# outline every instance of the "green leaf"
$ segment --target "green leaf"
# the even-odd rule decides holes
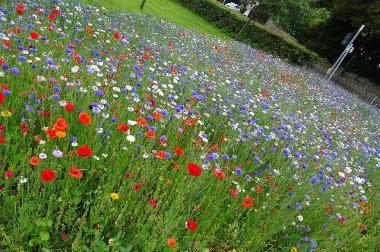
[[[50,237],[49,233],[45,231],[42,231],[38,234],[40,235],[40,239],[43,241],[48,241]]]
[[[42,219],[38,219],[36,222],[37,227],[41,227],[45,226],[44,220]]]
[[[31,239],[31,241],[30,239],[28,243],[30,247],[33,247],[34,245],[35,240],[33,239]]]

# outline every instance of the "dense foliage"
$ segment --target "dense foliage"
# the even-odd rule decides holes
[[[316,24],[321,21],[326,19],[328,14],[326,9],[315,6],[314,1],[310,0],[261,0],[258,8],[254,10],[254,16],[260,21],[265,23],[269,18],[284,29],[287,32],[293,36],[298,37],[303,34]]]
[[[311,61],[317,58],[316,54],[293,42],[256,23],[252,23],[246,27],[239,37],[239,40],[264,51],[288,60],[291,62],[298,62]],[[224,7],[222,4],[214,0],[175,0],[193,11],[212,23],[216,26],[227,31],[232,37],[235,37],[243,27],[247,21],[245,17]]]
[[[329,58],[333,63],[345,47],[341,42],[347,33],[355,33],[362,24],[367,26],[355,43],[355,50],[342,65],[346,70],[357,73],[365,77],[369,77],[376,83],[380,85],[380,0],[374,0],[359,1],[353,0],[321,0],[316,2],[322,7],[326,8],[330,13],[329,18],[315,26],[309,32],[305,32],[300,38],[308,47],[318,52],[321,56]]]
[[[355,43],[355,51],[346,60],[343,65],[346,70],[367,77],[380,84],[380,0],[369,0],[363,1],[349,0],[261,0],[259,6],[254,12],[254,18],[261,23],[265,23],[268,19],[272,20],[285,31],[295,37],[308,48],[316,52],[322,57],[334,62],[346,46],[341,43],[344,37],[349,33],[355,33],[362,24],[367,25],[364,31]],[[247,0],[239,0],[245,5],[255,1]]]
[[[173,251],[377,251],[380,232],[378,192],[380,159],[380,112],[350,94],[323,81],[316,75],[304,69],[290,65],[241,43],[221,40],[181,28],[153,17],[110,12],[73,1],[34,1],[7,1],[0,10],[0,251]]]

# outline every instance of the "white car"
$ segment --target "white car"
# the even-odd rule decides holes
[[[240,6],[235,3],[229,2],[231,3],[227,3],[225,6],[231,9],[236,11],[240,11]]]
[[[243,14],[244,16],[248,17],[251,11],[252,10],[246,10]]]

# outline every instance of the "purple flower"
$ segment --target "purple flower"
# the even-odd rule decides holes
[[[18,68],[14,67],[10,69],[10,72],[16,75],[18,75],[20,71],[19,70]]]
[[[27,58],[24,56],[18,56],[18,60],[22,62],[25,61],[27,61]]]
[[[301,209],[302,207],[300,203],[298,201],[295,205],[296,209]]]
[[[236,167],[235,169],[235,173],[239,175],[240,175],[244,172],[243,171],[240,167]]]
[[[311,180],[312,185],[313,184],[317,184],[319,181],[318,177],[317,176],[313,176]]]

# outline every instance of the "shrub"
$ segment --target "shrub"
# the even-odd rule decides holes
[[[239,37],[238,40],[251,46],[262,50],[271,54],[285,59],[293,63],[300,63],[308,61],[312,61],[318,58],[318,55],[302,46],[259,24],[254,22],[247,26]],[[212,23],[217,27],[222,29],[232,37],[235,37],[246,23],[247,22],[247,18],[240,14],[230,10],[215,0],[175,0],[184,6]]]

